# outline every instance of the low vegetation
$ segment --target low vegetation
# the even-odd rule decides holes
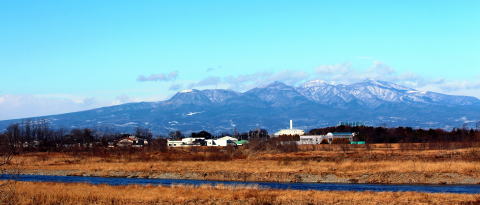
[[[332,145],[298,146],[295,151],[270,150],[265,147],[256,152],[250,147],[233,148],[203,147],[177,148],[165,152],[142,150],[117,151],[109,150],[98,150],[94,152],[50,153],[41,152],[20,154],[11,161],[12,169],[21,169],[23,173],[37,174],[120,177],[165,178],[180,178],[218,180],[260,181],[307,182],[375,183],[418,183],[441,184],[475,184],[480,183],[480,148],[436,149],[422,149],[430,145],[418,144],[413,144],[407,149],[401,144],[351,145]],[[452,147],[463,145],[448,145]]]
[[[319,191],[268,190],[251,187],[207,186],[196,187],[192,186],[174,186],[170,187],[158,186],[142,186],[138,185],[122,186],[95,185],[83,184],[16,182],[14,191],[10,192],[8,200],[2,201],[0,203],[21,205],[34,204],[38,205],[55,204],[466,204],[480,204],[480,195],[460,194],[438,194],[407,192],[384,192],[380,193],[370,192],[353,192],[335,191],[331,192]]]

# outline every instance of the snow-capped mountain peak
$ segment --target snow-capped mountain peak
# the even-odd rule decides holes
[[[191,93],[197,90],[191,89],[186,89],[184,90],[179,91],[179,93]]]
[[[380,87],[388,89],[394,89],[398,90],[411,91],[415,89],[410,88],[397,84],[390,82],[377,80],[369,79],[368,79],[361,82],[357,83],[356,84],[364,86],[371,86]]]
[[[329,82],[324,80],[310,80],[312,81],[308,81],[301,85],[301,87],[315,87],[331,85],[337,85],[338,83],[331,81],[333,82]]]
[[[464,104],[472,104],[480,102],[475,98],[463,98],[460,96],[452,96],[455,100],[449,99],[442,94],[437,93],[420,91],[397,84],[385,81],[368,79],[360,82],[349,84],[337,84],[327,83],[321,80],[309,81],[296,88],[300,93],[311,100],[324,105],[343,106],[350,103],[355,103],[370,107],[377,107],[385,104],[394,103],[399,103],[441,105],[447,105],[459,103]]]
[[[221,103],[234,97],[238,97],[239,95],[240,94],[236,92],[231,90],[217,89],[209,89],[207,90],[203,90],[202,92],[211,102],[216,103]]]

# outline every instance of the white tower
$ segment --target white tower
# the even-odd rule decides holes
[[[293,129],[293,120],[290,120],[290,129]]]

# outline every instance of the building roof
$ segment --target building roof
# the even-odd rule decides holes
[[[299,129],[283,129],[275,133],[276,136],[283,135],[304,135],[304,131]]]
[[[224,136],[224,137],[217,139],[220,140],[229,140],[236,141],[239,139],[228,136]]]

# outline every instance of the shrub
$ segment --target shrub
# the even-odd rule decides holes
[[[332,144],[350,144],[350,140],[345,138],[336,138],[332,140]]]

